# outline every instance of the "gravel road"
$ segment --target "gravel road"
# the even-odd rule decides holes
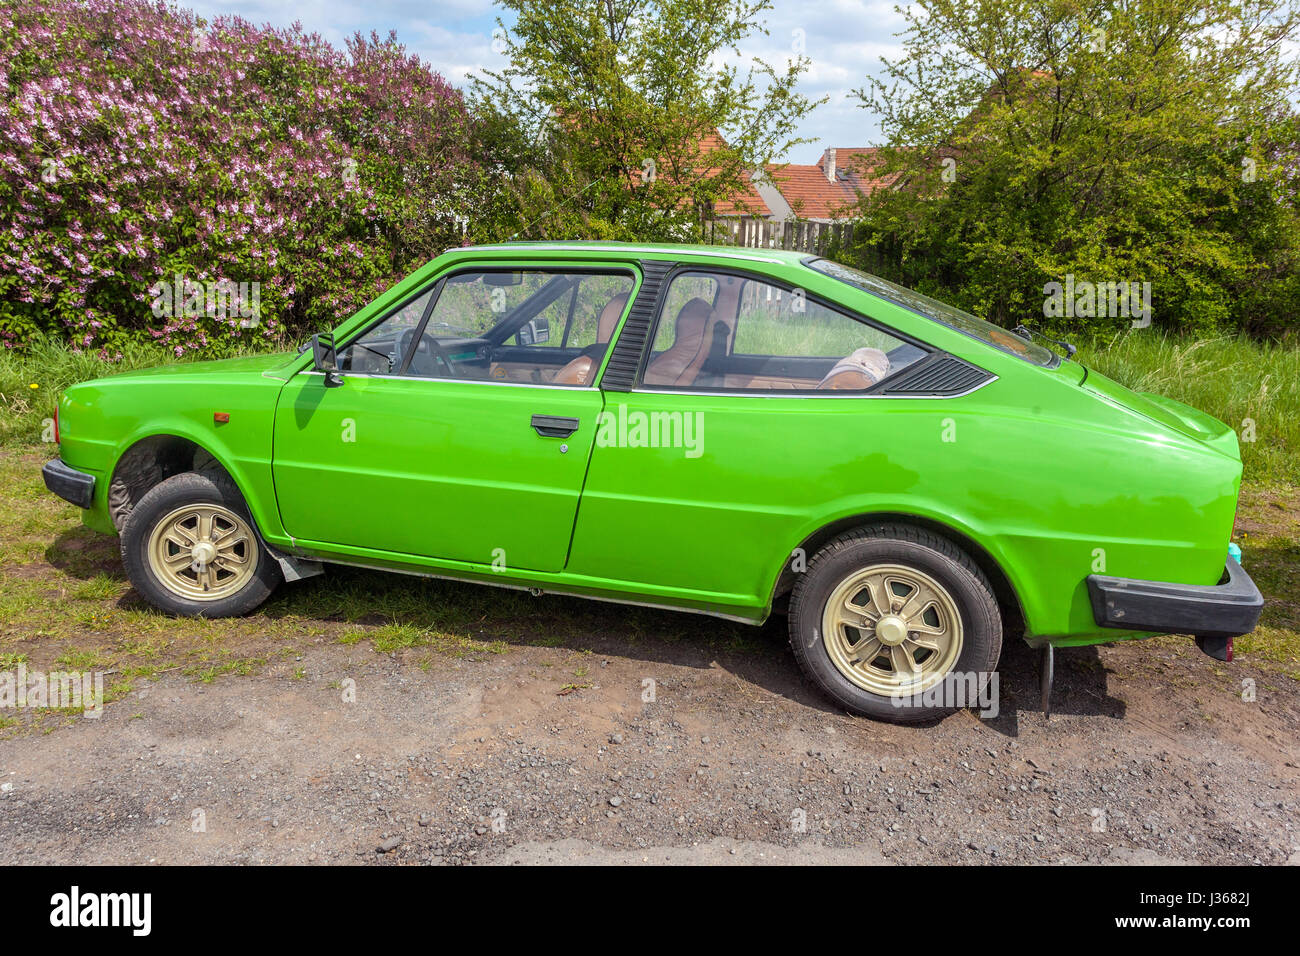
[[[1089,862],[1278,864],[1300,862],[1300,700],[1294,680],[1208,660],[1185,639],[1066,651],[1058,655],[1056,714],[1047,722],[1038,707],[1036,657],[1020,644],[1003,654],[1000,715],[984,721],[965,711],[927,726],[902,728],[849,717],[826,704],[797,674],[778,618],[758,633],[756,642],[716,659],[679,641],[599,635],[588,650],[518,645],[503,653],[422,662],[323,641],[256,674],[198,683],[170,673],[108,706],[100,719],[71,718],[49,733],[20,733],[0,743],[0,863],[215,863],[520,864]],[[1243,700],[1242,679],[1255,680],[1257,700]]]

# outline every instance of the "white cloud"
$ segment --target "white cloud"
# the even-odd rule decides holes
[[[752,37],[740,47],[743,58],[757,56],[778,66],[793,54],[796,35],[813,64],[801,80],[801,91],[815,100],[827,94],[831,99],[803,123],[799,134],[814,141],[796,149],[785,159],[794,162],[812,163],[828,146],[861,146],[879,140],[875,116],[860,108],[846,93],[865,84],[867,76],[878,72],[881,55],[897,56],[901,50],[893,34],[902,27],[902,18],[893,10],[893,0],[820,0],[815,4],[778,0],[766,15],[768,35]],[[208,20],[221,15],[236,14],[253,23],[287,27],[297,20],[308,33],[316,32],[338,46],[355,32],[385,36],[394,29],[400,41],[453,83],[464,84],[467,74],[504,67],[504,58],[492,51],[492,32],[501,9],[484,0],[441,0],[436,5],[418,0],[178,0]]]

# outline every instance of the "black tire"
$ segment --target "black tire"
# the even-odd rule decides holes
[[[859,528],[840,536],[819,551],[794,586],[788,618],[790,639],[794,655],[805,675],[831,700],[854,714],[894,723],[915,723],[934,719],[959,708],[935,704],[933,696],[947,702],[959,698],[952,695],[971,688],[960,675],[979,674],[978,689],[982,694],[999,661],[1003,631],[1002,615],[991,587],[979,567],[948,539],[909,525],[881,524]],[[837,667],[822,637],[823,613],[829,598],[840,584],[856,572],[877,564],[891,564],[918,570],[943,586],[956,608],[962,623],[962,647],[941,688],[931,695],[893,697],[871,691],[853,682]],[[977,705],[966,692],[966,706]]]
[[[146,601],[161,610],[177,616],[228,617],[249,613],[265,601],[282,579],[278,564],[265,548],[240,491],[224,472],[207,470],[176,475],[152,487],[132,509],[121,532],[121,553],[128,576],[136,589]],[[246,553],[257,562],[247,579],[238,590],[216,599],[196,599],[185,597],[163,583],[155,572],[149,558],[150,543],[155,530],[165,517],[188,505],[215,505],[233,512],[247,524],[252,539]]]

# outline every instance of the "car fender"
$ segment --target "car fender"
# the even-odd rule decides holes
[[[217,431],[199,426],[191,419],[174,414],[153,420],[129,433],[115,445],[108,480],[97,493],[98,503],[107,512],[108,487],[124,456],[138,444],[149,439],[173,437],[190,442],[209,454],[228,474],[244,498],[258,531],[266,543],[283,547],[291,546],[291,542],[282,525],[275,504],[271,473],[270,441],[268,433],[265,458],[239,454]]]
[[[982,565],[985,558],[1001,576],[1023,615],[1029,620],[1036,609],[1038,596],[1031,579],[998,536],[974,520],[924,500],[900,501],[873,497],[834,503],[835,507],[806,522],[791,540],[781,563],[768,583],[769,609],[782,585],[795,570],[796,561],[802,550],[803,568],[824,544],[852,528],[879,522],[913,523],[944,534],[969,553],[971,544],[984,553],[970,556]],[[1000,582],[992,581],[995,590]]]

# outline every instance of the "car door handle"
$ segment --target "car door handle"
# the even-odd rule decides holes
[[[533,415],[531,419],[531,425],[541,437],[565,438],[573,434],[579,428],[580,420],[576,418],[539,415]]]

